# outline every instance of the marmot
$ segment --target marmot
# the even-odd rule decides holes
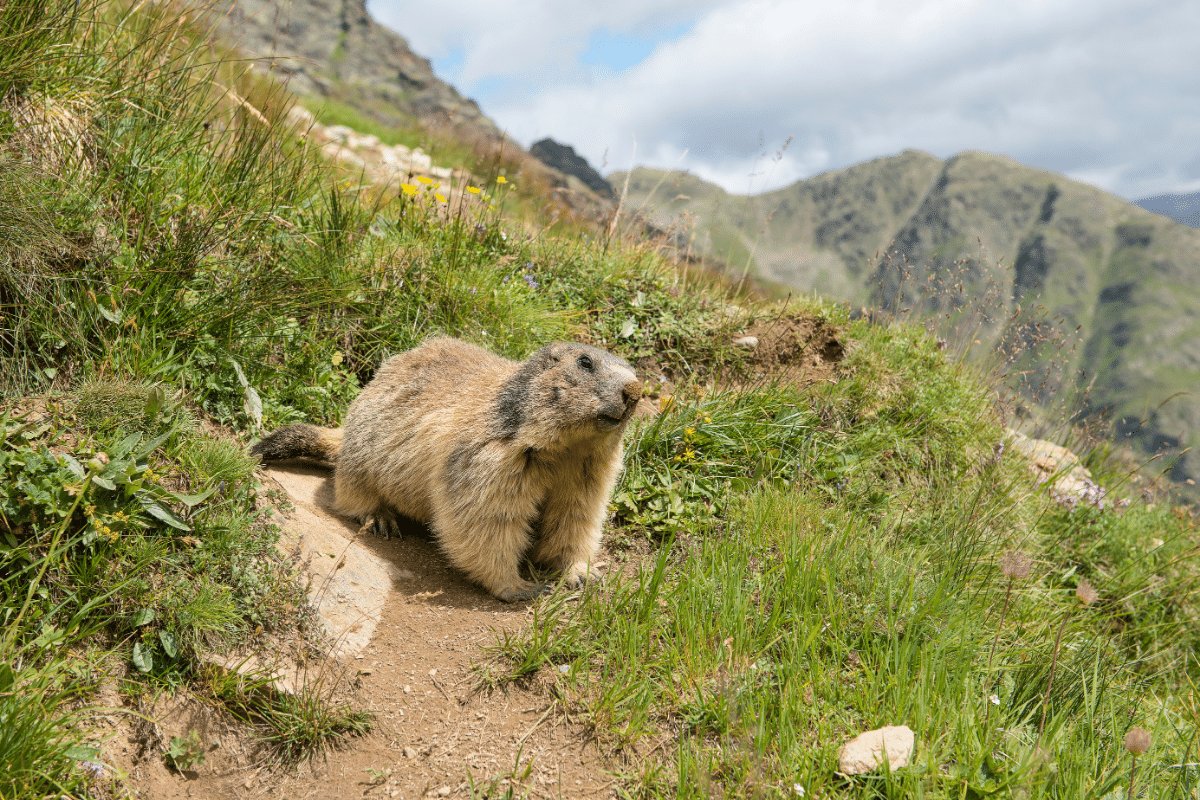
[[[335,509],[385,536],[399,531],[395,512],[428,523],[451,562],[500,599],[510,602],[535,596],[543,587],[520,578],[519,565],[524,554],[562,571],[569,586],[580,586],[589,576],[589,565],[599,548],[608,501],[622,461],[622,434],[641,396],[642,386],[629,363],[600,349],[576,343],[555,343],[539,349],[524,362],[514,362],[453,338],[435,338],[414,349],[387,359],[350,407],[341,430],[294,424],[277,430],[253,446],[250,453],[268,461],[307,456],[334,462]]]

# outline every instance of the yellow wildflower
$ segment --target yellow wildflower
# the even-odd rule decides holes
[[[418,187],[414,185],[406,183],[401,183],[401,189],[405,195],[415,195],[418,191]]]
[[[446,197],[440,193],[435,192],[434,196],[437,201],[442,202],[446,202]]]
[[[422,175],[418,175],[416,179],[423,184],[428,185],[433,184],[433,180],[426,176]]]
[[[481,190],[479,187],[471,186],[466,187],[466,191],[473,194],[480,194]]]
[[[504,184],[508,182],[506,178],[502,175],[496,178],[496,182],[499,184]]]

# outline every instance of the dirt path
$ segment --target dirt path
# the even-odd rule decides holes
[[[328,511],[332,493],[328,471],[308,466],[288,465],[267,469],[265,484],[277,483],[296,507],[285,519],[285,547],[300,547],[313,581],[310,593],[337,638],[336,657],[325,666],[344,675],[353,707],[375,712],[374,731],[297,769],[273,770],[263,767],[245,733],[218,711],[182,696],[145,710],[155,723],[120,722],[105,755],[127,772],[126,786],[146,798],[389,798],[464,797],[503,796],[511,784],[514,796],[612,798],[613,779],[604,772],[599,754],[581,726],[571,725],[553,708],[552,677],[529,688],[482,691],[474,667],[491,659],[484,648],[495,643],[501,631],[519,632],[528,622],[530,604],[504,605],[453,569],[424,531],[413,530],[400,539],[354,538],[355,524]],[[182,736],[197,729],[207,751],[204,763],[181,774],[168,769],[158,754],[174,736]]]
[[[377,712],[376,733],[277,785],[277,796],[322,798],[471,796],[470,780],[479,790],[533,766],[521,784],[534,797],[609,797],[608,780],[600,770],[596,748],[585,743],[582,731],[562,723],[548,692],[513,689],[488,693],[475,691],[478,680],[471,667],[488,658],[482,648],[495,643],[498,629],[517,631],[527,623],[528,604],[513,607],[495,600],[450,567],[432,542],[412,535],[399,540],[373,540],[365,546],[414,575],[398,582],[386,604],[371,643],[353,658],[360,682],[356,693],[363,706]],[[372,787],[370,770],[391,775]]]

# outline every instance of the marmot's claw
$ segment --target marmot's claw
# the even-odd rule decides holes
[[[582,589],[591,579],[589,575],[569,574],[563,580],[563,586],[570,590],[575,590]]]
[[[379,511],[366,519],[360,529],[359,533],[369,530],[373,534],[386,539],[397,538],[403,538],[399,522],[393,513],[385,511]]]
[[[579,562],[571,568],[566,571],[563,578],[563,584],[567,589],[574,590],[582,589],[585,585],[599,581],[601,577],[600,573],[594,570],[591,570],[586,562]]]
[[[506,589],[501,590],[495,593],[496,597],[505,602],[518,602],[532,599],[551,590],[553,587],[548,584],[539,584],[531,582],[522,582],[522,584],[514,588]]]

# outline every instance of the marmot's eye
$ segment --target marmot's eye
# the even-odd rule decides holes
[[[586,355],[581,355],[578,360],[578,365],[583,369],[589,372],[594,372],[594,365],[592,359]]]

